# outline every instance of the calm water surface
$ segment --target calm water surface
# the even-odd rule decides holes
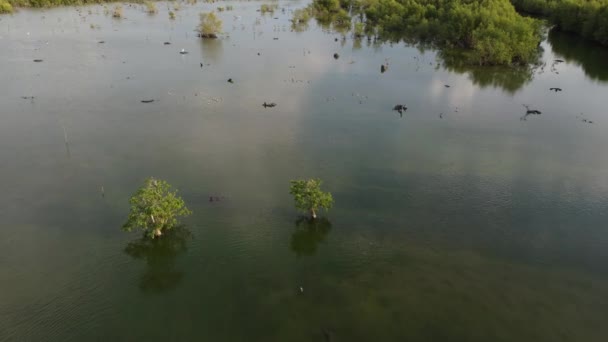
[[[308,31],[290,31],[291,10],[305,6],[306,1],[283,1],[275,15],[260,16],[259,1],[182,5],[174,22],[168,19],[167,3],[158,3],[159,13],[149,17],[142,8],[125,6],[125,20],[110,19],[102,6],[21,11],[0,21],[0,341],[124,341],[147,340],[268,341],[604,341],[608,338],[608,117],[608,50],[553,31],[543,43],[545,66],[528,74],[496,69],[465,68],[439,60],[435,53],[400,44],[354,42],[310,23]],[[183,221],[184,225],[155,243],[120,230],[128,211],[128,198],[148,176],[162,177],[179,189],[194,214]],[[321,177],[336,200],[335,208],[315,225],[300,219],[287,192],[290,178]],[[236,9],[221,13],[225,34],[217,41],[202,41],[194,36],[199,12],[230,4]],[[401,102],[409,108],[402,116],[390,109]],[[526,117],[524,104],[543,113]],[[262,108],[263,101],[278,103],[276,108]],[[388,72],[380,74],[380,65],[389,62]],[[223,201],[210,202],[208,196],[223,196]]]

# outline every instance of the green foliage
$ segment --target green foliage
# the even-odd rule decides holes
[[[276,4],[262,4],[260,8],[260,12],[263,14],[270,13],[274,13],[274,12],[278,7],[278,5]]]
[[[303,9],[298,9],[294,11],[292,19],[292,23],[297,24],[307,24],[311,17],[311,10],[308,8],[301,8]]]
[[[217,34],[219,34],[222,28],[222,21],[212,11],[207,13],[200,13],[200,22],[198,30],[202,38],[217,38]]]
[[[131,197],[130,202],[131,208],[127,222],[123,226],[123,230],[130,231],[137,228],[143,229],[150,238],[162,235],[163,230],[167,230],[172,228],[176,225],[178,216],[185,216],[192,213],[186,208],[184,201],[177,195],[176,191],[172,191],[170,185],[165,181],[152,178],[148,178],[140,189]]]
[[[548,18],[550,22],[562,30],[579,34],[585,38],[599,42],[604,45],[608,45],[608,0],[511,0],[516,9],[529,13],[543,16]]]
[[[0,0],[0,14],[3,13],[12,13],[13,9],[12,5],[6,0]]]
[[[294,198],[296,208],[306,212],[310,212],[312,218],[316,218],[316,213],[318,209],[322,209],[329,210],[333,204],[333,198],[330,193],[321,191],[321,187],[322,181],[319,179],[310,179],[306,180],[291,180],[290,193]]]
[[[300,32],[304,31],[308,29],[308,24],[312,16],[312,11],[309,7],[305,7],[307,8],[298,9],[293,12],[293,16],[291,20],[292,24],[291,25],[292,30],[297,31],[295,32]]]
[[[3,3],[7,3],[15,7],[45,7],[68,6],[72,6],[92,4],[96,4],[108,2],[115,2],[112,0],[0,0],[0,14],[2,11]]]
[[[326,22],[330,18],[338,23],[342,23],[349,19],[348,10],[355,15],[359,15],[364,26],[356,25],[355,35],[361,36],[364,31],[369,32],[376,31],[381,37],[398,36],[407,41],[412,41],[433,45],[441,49],[464,50],[468,63],[479,65],[495,65],[526,64],[535,61],[538,55],[538,45],[541,38],[539,21],[519,15],[508,0],[365,0],[342,1],[334,0],[315,0],[311,6],[319,22]]]
[[[353,32],[355,37],[358,38],[363,37],[364,33],[365,26],[363,23],[359,22],[358,22],[354,24],[354,27]]]
[[[147,0],[143,2],[144,5],[148,14],[156,14],[158,11],[155,4],[151,1],[147,1]]]
[[[176,16],[174,12],[173,11],[169,11],[169,19],[171,20],[175,20],[176,18]]]

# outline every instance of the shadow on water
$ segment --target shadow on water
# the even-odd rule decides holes
[[[311,219],[307,217],[300,217],[295,222],[296,229],[292,235],[290,245],[292,251],[298,256],[310,256],[315,254],[318,248],[318,245],[324,241],[331,229],[331,222],[326,218]]]
[[[152,293],[162,293],[176,288],[183,278],[183,272],[175,270],[175,260],[178,255],[184,253],[187,249],[187,241],[193,237],[192,233],[183,226],[178,226],[168,231],[160,238],[152,239],[145,235],[137,241],[130,242],[125,248],[124,252],[135,259],[142,259],[146,261],[147,265],[146,271],[140,278],[139,287],[143,292]]]
[[[608,82],[608,68],[606,68],[608,61],[608,48],[592,42],[582,39],[576,35],[554,29],[549,32],[548,41],[551,45],[553,50],[557,57],[561,57],[568,62],[572,62],[581,66],[587,76],[591,79],[604,82]]]

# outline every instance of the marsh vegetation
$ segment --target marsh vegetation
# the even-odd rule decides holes
[[[214,12],[209,12],[205,13],[200,13],[199,18],[200,16],[200,21],[199,25],[197,29],[199,34],[202,38],[209,38],[213,39],[217,38],[222,29],[222,21],[217,16]]]

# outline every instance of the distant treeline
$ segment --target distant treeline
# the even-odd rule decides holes
[[[111,1],[113,0],[0,0],[0,13],[11,13],[15,7],[40,7],[38,8],[46,7],[69,6],[83,5],[90,4],[97,4],[110,2],[114,2],[117,0]],[[141,1],[127,1],[130,2],[143,2]]]
[[[561,30],[578,34],[585,38],[596,41],[604,45],[608,45],[608,0],[510,0],[517,10],[531,14],[536,15],[544,16]]]

